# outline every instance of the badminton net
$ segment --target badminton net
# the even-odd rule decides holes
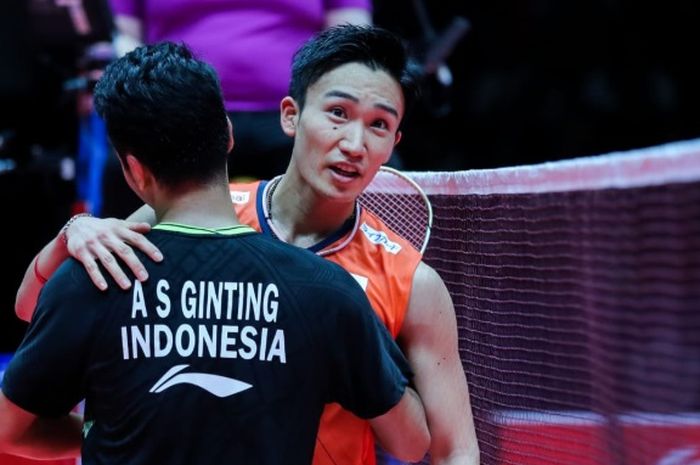
[[[408,173],[427,192],[434,210],[434,225],[424,259],[444,278],[456,307],[461,357],[469,384],[483,464],[544,465],[700,465],[700,141],[686,141],[645,149],[525,167],[448,173]]]

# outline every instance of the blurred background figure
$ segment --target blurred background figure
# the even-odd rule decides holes
[[[291,71],[291,61],[294,51],[313,34],[329,26],[342,23],[371,24],[372,12],[371,0],[279,0],[260,2],[245,0],[110,0],[116,31],[114,42],[117,54],[121,55],[141,44],[166,40],[185,43],[201,59],[212,65],[219,74],[227,110],[233,123],[236,142],[229,174],[232,179],[268,179],[284,172],[291,154],[292,140],[282,132],[279,121],[279,102],[287,94]],[[141,204],[124,182],[115,156],[109,158],[104,178],[104,215],[124,217]]]
[[[292,55],[301,44],[315,33],[328,26],[342,23],[367,24],[371,22],[371,0],[281,0],[258,2],[247,0],[111,0],[119,37],[115,40],[121,53],[142,42],[151,43],[166,40],[185,43],[203,60],[214,66],[220,77],[227,109],[233,122],[236,142],[230,176],[268,179],[285,171],[291,153],[292,140],[283,134],[279,121],[279,103],[288,91]]]
[[[102,1],[4,0],[0,2],[0,130],[0,196],[3,200],[2,217],[11,218],[16,227],[3,227],[2,240],[9,245],[5,260],[6,269],[12,276],[0,286],[0,304],[10,306],[20,279],[17,266],[29,258],[29,251],[44,241],[77,209],[83,209],[94,185],[82,184],[89,189],[78,194],[78,184],[90,178],[91,166],[79,162],[78,148],[80,133],[90,125],[82,126],[77,95],[90,92],[92,72],[83,67],[91,67],[95,61],[87,58],[89,48],[98,43],[112,41],[112,26],[108,6]],[[2,315],[0,319],[0,353],[7,352],[9,343],[15,345],[24,330],[23,325]],[[102,191],[98,184],[97,193]]]

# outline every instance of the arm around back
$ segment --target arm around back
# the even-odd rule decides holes
[[[426,419],[425,411],[420,397],[416,391],[410,387],[407,387],[399,403],[385,414],[370,420],[372,428],[377,439],[384,449],[396,458],[403,461],[416,462],[423,458],[428,450],[431,441]]]
[[[15,311],[18,317],[25,321],[30,321],[34,312],[38,296],[46,281],[65,260],[72,256],[82,263],[95,286],[103,290],[107,288],[107,282],[98,263],[110,274],[123,289],[128,289],[132,283],[121,268],[114,255],[119,257],[140,281],[147,279],[145,269],[133,251],[134,247],[144,251],[152,260],[159,261],[163,259],[158,249],[142,235],[150,230],[150,224],[155,224],[155,216],[150,208],[143,207],[130,216],[130,220],[126,221],[112,218],[102,219],[85,216],[72,219],[68,225],[37,254],[26,270],[16,296]]]
[[[479,449],[475,431],[466,376],[460,358],[455,310],[446,286],[436,271],[421,261],[415,273],[408,310],[398,338],[414,372],[414,383],[424,405],[431,437],[430,449],[432,464],[451,465],[475,465],[479,463]]]
[[[81,442],[82,418],[74,413],[56,419],[42,418],[22,409],[0,392],[0,454],[6,454],[39,460],[74,458],[80,456]]]
[[[55,277],[48,282],[38,301],[36,314],[22,342],[16,351],[3,376],[0,400],[0,452],[39,459],[52,459],[74,457],[80,453],[82,421],[81,417],[72,413],[72,409],[85,397],[84,374],[93,340],[96,334],[95,325],[97,312],[86,312],[84,307],[93,308],[94,297],[102,294],[85,281],[81,293],[70,269],[78,266],[71,263],[59,267]]]
[[[30,321],[34,312],[38,297],[40,292],[47,280],[60,265],[64,261],[70,256],[67,250],[66,246],[60,238],[56,237],[49,242],[32,260],[25,272],[23,279],[17,292],[15,303],[15,314],[23,321]]]

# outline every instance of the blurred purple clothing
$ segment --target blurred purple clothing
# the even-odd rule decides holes
[[[341,8],[354,8],[371,9],[371,0],[110,0],[115,14],[132,16],[141,20],[144,27],[144,40],[149,43],[165,40],[186,43],[198,57],[214,66],[220,77],[227,111],[264,111],[277,110],[281,99],[287,94],[291,71],[291,61],[293,54],[302,43],[324,27],[325,11]]]

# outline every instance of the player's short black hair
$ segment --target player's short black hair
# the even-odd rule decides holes
[[[403,94],[405,108],[409,109],[417,96],[418,88],[416,74],[410,71],[408,55],[405,46],[399,37],[393,33],[380,27],[344,24],[325,29],[306,42],[294,55],[292,66],[292,75],[288,94],[296,100],[299,106],[303,109],[308,88],[320,79],[325,74],[343,65],[350,63],[361,63],[374,70],[383,70],[393,77],[400,86]]]
[[[109,64],[93,91],[96,111],[104,118],[109,136],[120,157],[129,152],[150,169],[159,181],[170,187],[176,187],[184,183],[206,183],[225,172],[229,139],[228,124],[218,77],[211,66],[195,58],[187,46],[163,42],[157,44],[142,46]]]

